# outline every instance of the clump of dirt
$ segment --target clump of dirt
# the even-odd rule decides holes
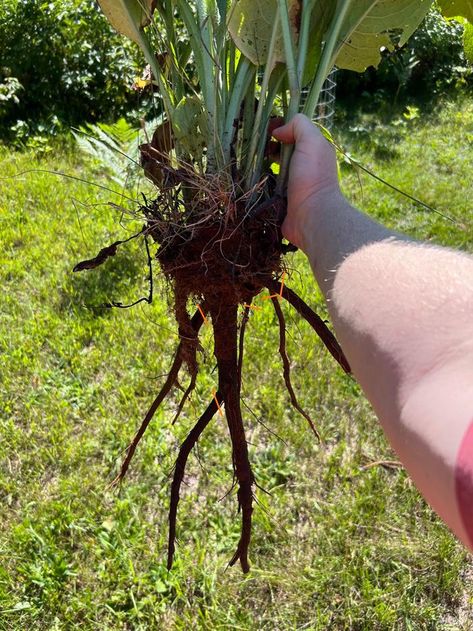
[[[171,488],[169,516],[168,569],[172,566],[175,549],[177,511],[181,486],[189,454],[210,421],[220,407],[224,408],[231,441],[234,479],[238,485],[237,497],[242,520],[240,541],[229,565],[240,561],[243,572],[249,572],[248,552],[250,543],[255,480],[250,464],[240,402],[245,331],[253,299],[264,289],[268,288],[279,325],[279,351],[283,362],[284,378],[293,405],[308,421],[314,433],[318,435],[312,420],[299,404],[291,384],[290,365],[286,351],[285,320],[279,301],[286,300],[308,321],[345,371],[349,373],[349,366],[337,342],[322,320],[292,291],[280,279],[284,270],[283,255],[293,247],[283,243],[280,227],[285,214],[285,200],[277,195],[263,200],[260,192],[242,194],[228,193],[216,177],[201,177],[186,169],[172,169],[167,161],[150,157],[151,145],[145,145],[142,149],[145,170],[159,188],[158,198],[142,207],[145,221],[142,233],[146,239],[150,236],[158,246],[156,257],[164,274],[170,282],[174,292],[174,309],[180,340],[169,374],[159,394],[153,402],[128,448],[119,473],[112,484],[118,484],[125,476],[136,448],[159,406],[173,388],[178,385],[178,372],[185,364],[191,378],[178,407],[175,422],[195,386],[198,370],[199,331],[204,321],[211,320],[214,337],[214,353],[217,361],[218,381],[215,395],[182,444],[176,460]],[[114,254],[121,241],[102,249],[95,259],[79,263],[75,270],[92,269]],[[192,316],[187,312],[191,299],[199,306]]]

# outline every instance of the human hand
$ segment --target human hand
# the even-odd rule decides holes
[[[282,227],[282,233],[289,241],[305,251],[305,238],[313,217],[324,209],[328,199],[341,195],[338,179],[335,151],[319,130],[310,121],[307,117],[298,113],[289,123],[272,131],[275,138],[285,144],[295,144],[295,149],[291,159],[288,186],[288,204],[287,215]]]

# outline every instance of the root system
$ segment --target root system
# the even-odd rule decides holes
[[[199,329],[207,319],[212,323],[218,374],[218,382],[215,395],[182,444],[176,459],[171,486],[169,516],[168,569],[172,566],[175,550],[177,514],[181,485],[189,455],[220,406],[224,409],[231,442],[234,476],[238,486],[238,507],[241,514],[241,537],[229,565],[239,562],[244,573],[249,571],[249,552],[255,481],[249,458],[240,400],[245,330],[253,300],[264,290],[268,289],[279,326],[279,351],[282,361],[284,379],[292,405],[305,417],[316,437],[318,433],[312,420],[299,404],[291,383],[290,364],[286,349],[286,325],[280,301],[286,301],[308,322],[343,369],[349,373],[349,366],[336,340],[322,319],[298,296],[280,280],[283,273],[283,256],[289,247],[283,244],[280,228],[285,212],[285,199],[275,196],[262,201],[257,191],[250,196],[226,192],[217,178],[199,177],[185,170],[172,170],[166,162],[155,160],[160,167],[150,171],[152,147],[146,144],[142,150],[148,165],[147,173],[159,187],[160,195],[142,208],[145,220],[142,234],[153,239],[158,246],[156,256],[162,271],[172,286],[174,298],[174,309],[180,341],[165,383],[150,407],[129,446],[119,472],[112,484],[118,484],[125,476],[137,447],[159,406],[178,383],[178,374],[182,365],[186,366],[190,376],[189,384],[182,397],[174,423],[195,386],[198,370]],[[114,254],[121,241],[100,251],[98,256],[77,266],[76,271],[95,267]],[[188,308],[192,302],[198,306],[191,317]]]

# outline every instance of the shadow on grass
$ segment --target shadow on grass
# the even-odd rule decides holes
[[[119,251],[116,256],[95,269],[78,272],[69,271],[64,286],[58,291],[58,311],[64,313],[72,310],[80,313],[85,317],[94,317],[107,316],[112,310],[109,305],[114,302],[125,304],[134,302],[140,298],[148,295],[149,289],[146,257],[133,246],[126,250]]]

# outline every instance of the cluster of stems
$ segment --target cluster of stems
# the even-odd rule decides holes
[[[288,120],[301,110],[309,117],[313,116],[325,80],[333,67],[340,45],[340,35],[345,17],[354,0],[339,0],[324,33],[318,36],[320,50],[317,51],[318,63],[311,77],[307,77],[308,52],[312,37],[313,13],[317,5],[316,0],[302,0],[296,29],[291,21],[288,0],[277,0],[271,36],[264,65],[256,66],[238,50],[227,28],[229,14],[236,6],[235,0],[230,6],[223,0],[196,0],[194,6],[185,0],[163,0],[157,4],[157,15],[148,34],[141,31],[140,44],[152,69],[167,119],[173,122],[173,113],[179,102],[188,94],[199,95],[206,118],[206,158],[204,168],[207,173],[218,174],[232,186],[237,172],[238,183],[244,193],[251,190],[261,181],[269,118],[276,114]],[[283,193],[286,183],[291,149],[285,146],[282,156],[277,191]],[[277,43],[283,41],[285,62],[278,62]],[[161,63],[155,53],[156,49],[166,57]],[[303,89],[308,94],[305,103],[301,105]],[[187,44],[183,47],[183,27]],[[186,157],[177,155],[177,160]]]

